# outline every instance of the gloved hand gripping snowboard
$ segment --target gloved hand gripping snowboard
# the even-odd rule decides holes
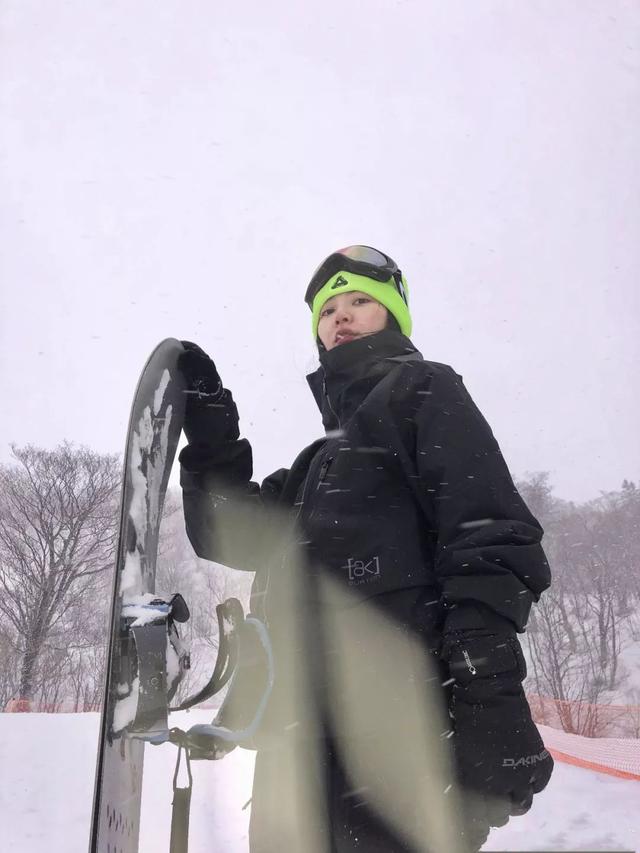
[[[183,428],[190,444],[211,444],[215,442],[215,436],[220,433],[225,419],[225,406],[229,404],[229,393],[225,390],[213,360],[195,343],[188,341],[181,341],[185,351],[179,356],[178,365],[185,381],[187,398]],[[235,405],[231,402],[230,404],[237,420]]]

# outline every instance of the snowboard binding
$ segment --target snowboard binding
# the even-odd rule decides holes
[[[190,760],[215,760],[224,756],[238,745],[252,748],[273,686],[273,656],[267,629],[261,621],[250,614],[245,616],[241,603],[236,598],[230,598],[216,607],[219,633],[219,647],[213,675],[207,684],[196,694],[169,711],[185,710],[205,701],[228,686],[226,695],[212,723],[195,725],[186,731],[176,728],[171,728],[169,740],[187,749]]]
[[[149,594],[129,599],[122,607],[120,625],[120,650],[116,697],[111,728],[113,738],[124,735],[158,744],[168,740],[188,748],[192,759],[213,760],[226,754],[238,744],[251,746],[273,685],[273,659],[267,630],[261,621],[250,615],[246,617],[239,599],[231,598],[216,607],[219,641],[217,657],[211,679],[196,693],[173,707],[171,703],[190,664],[189,652],[178,634],[176,623],[185,623],[191,615],[183,597],[177,593],[168,598]],[[169,714],[189,709],[210,699],[228,685],[227,693],[212,725],[195,725],[185,733],[179,728],[169,728]]]
[[[112,732],[156,745],[170,742],[178,747],[174,777],[170,853],[187,853],[189,818],[192,785],[191,760],[219,760],[239,745],[252,748],[273,684],[273,656],[266,626],[254,616],[245,616],[240,600],[231,598],[216,607],[219,635],[218,652],[212,676],[206,685],[194,695],[174,706],[170,705],[185,672],[190,666],[189,655],[179,637],[175,623],[185,623],[189,617],[188,607],[179,593],[169,598],[147,595],[123,603],[120,630],[120,671],[117,683],[127,685],[126,691],[115,701],[112,726]],[[185,731],[177,727],[168,728],[169,713],[190,709],[219,693],[225,686],[229,689],[212,724],[198,724]],[[186,784],[179,784],[179,776],[186,773]]]
[[[251,615],[245,616],[241,603],[234,597],[217,606],[219,637],[218,654],[213,674],[209,682],[196,694],[170,710],[175,711],[184,710],[204,701],[228,686],[227,693],[212,724],[198,724],[185,731],[177,727],[171,728],[168,739],[179,748],[173,781],[173,799],[170,844],[170,853],[188,853],[189,816],[192,787],[191,760],[219,760],[238,746],[255,749],[255,741],[273,685],[274,677],[273,655],[267,629],[261,621]],[[185,762],[186,784],[180,785],[178,781],[183,753]]]
[[[176,623],[184,623],[190,618],[189,610],[182,596],[177,593],[168,598],[148,594],[129,598],[122,606],[119,629],[120,653],[118,658],[119,670],[114,680],[116,692],[110,729],[112,738],[123,734],[145,740],[166,740],[169,704],[190,665],[190,657],[178,634]]]

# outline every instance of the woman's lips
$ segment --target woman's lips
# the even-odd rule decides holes
[[[336,335],[335,342],[335,346],[352,340],[356,338],[358,334],[348,332],[350,333],[341,333],[338,335]]]

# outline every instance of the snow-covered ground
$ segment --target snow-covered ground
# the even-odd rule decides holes
[[[25,853],[86,853],[88,838],[98,722],[98,714],[0,714],[0,823],[3,837],[1,849]],[[542,851],[616,850],[637,851],[640,847],[640,782],[629,781],[557,763],[553,779],[526,816],[512,820],[508,826],[494,831],[483,850]],[[226,853],[246,853],[249,808],[242,808],[250,798],[252,754],[238,749],[222,761],[193,763],[194,784],[191,816],[190,853],[209,853],[214,850]],[[143,807],[141,853],[164,853],[168,847],[173,768],[176,752],[172,746],[147,747],[145,770],[146,783]],[[182,726],[208,721],[210,711],[190,712]]]

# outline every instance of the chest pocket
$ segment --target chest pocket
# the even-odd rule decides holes
[[[346,530],[375,525],[380,515],[393,516],[403,502],[403,492],[409,492],[393,452],[385,448],[348,445],[344,443],[329,449],[317,462],[307,484],[304,515],[306,521],[316,524],[326,522],[332,525],[338,524]]]
[[[305,479],[299,486],[295,501],[296,516],[300,519],[308,522],[317,511],[321,502],[321,494],[331,488],[330,470],[335,458],[335,452],[323,447],[312,459]]]

